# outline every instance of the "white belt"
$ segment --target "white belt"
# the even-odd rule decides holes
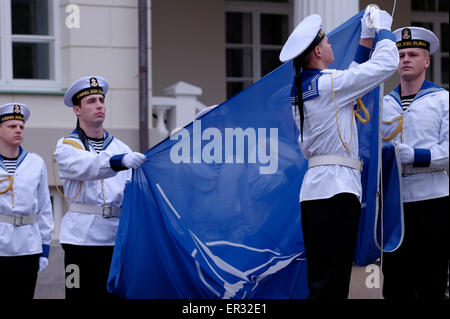
[[[33,224],[36,220],[37,219],[37,215],[8,215],[0,213],[0,222],[7,223],[11,224],[15,226],[20,226]]]
[[[121,213],[121,208],[116,206],[108,205],[96,206],[90,205],[86,205],[75,203],[71,203],[69,206],[69,210],[72,211],[79,213],[96,214],[101,216],[105,218],[118,217],[120,217]]]
[[[436,172],[445,171],[445,169],[441,168],[420,167],[414,167],[411,165],[402,165],[402,175],[405,176],[413,174],[431,172]]]
[[[317,166],[330,165],[339,165],[348,167],[352,168],[361,172],[363,168],[363,161],[349,157],[333,155],[320,155],[312,157],[308,161],[308,168],[312,168]]]

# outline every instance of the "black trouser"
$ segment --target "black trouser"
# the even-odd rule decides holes
[[[348,297],[350,279],[359,223],[361,206],[356,195],[348,193],[340,193],[328,199],[305,201],[301,202],[301,219],[307,265],[307,274],[310,299],[344,299]]]
[[[62,244],[65,254],[64,260],[66,272],[66,284],[65,291],[67,300],[87,299],[91,300],[115,298],[117,297],[107,291],[107,281],[114,248],[114,246],[82,246],[66,244]]]
[[[37,274],[39,269],[39,260],[40,254],[33,254],[35,255],[13,256],[0,256],[0,300],[7,299],[24,299],[29,300],[33,299],[34,295],[37,278]]]
[[[449,249],[449,196],[440,198],[422,201],[404,203],[404,216],[405,230],[402,244],[397,250],[391,253],[385,253],[383,257],[383,271],[384,279],[383,294],[385,299],[443,299],[447,285]]]

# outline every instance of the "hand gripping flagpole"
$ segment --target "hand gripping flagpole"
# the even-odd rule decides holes
[[[367,27],[369,28],[373,28],[378,29],[379,25],[379,12],[380,8],[375,4],[369,4],[366,8],[366,12],[368,12],[366,23]]]
[[[367,17],[366,25],[370,28],[379,28],[379,14],[380,8],[375,4],[370,4],[366,7],[366,11],[370,11]],[[395,13],[396,5],[396,0],[394,0],[393,8],[392,10],[391,17],[393,18]]]

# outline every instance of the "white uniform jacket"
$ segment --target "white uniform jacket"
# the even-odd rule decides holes
[[[92,206],[112,205],[118,207],[122,206],[125,185],[131,178],[132,170],[114,171],[111,167],[110,160],[112,156],[132,152],[128,146],[116,138],[106,133],[103,151],[97,153],[91,145],[89,151],[85,150],[75,130],[69,137],[61,138],[57,143],[54,157],[64,189],[64,193],[69,204],[74,203]],[[119,222],[119,218],[114,217],[106,218],[96,214],[75,212],[69,210],[61,220],[60,243],[89,246],[114,246]]]
[[[403,143],[417,149],[421,149],[429,154],[429,161],[425,165],[432,168],[440,168],[448,170],[449,164],[449,92],[433,83],[426,81],[405,112],[401,107],[400,86],[384,97],[383,116],[383,121],[390,122],[399,117],[403,116]],[[409,202],[418,201],[442,197],[449,195],[449,180],[446,170],[435,172],[426,172],[407,175],[402,177],[403,202]],[[399,122],[395,121],[390,124],[383,124],[383,136],[387,137],[394,133]],[[401,143],[401,135],[399,132],[390,143]]]
[[[0,180],[5,180],[0,183],[0,192],[5,190],[10,186],[10,181],[9,177],[12,176],[12,189],[0,195],[0,213],[7,216],[22,215],[28,216],[37,215],[37,219],[33,223],[19,226],[15,226],[9,223],[0,222],[0,256],[19,256],[24,255],[39,254],[43,252],[43,245],[49,247],[52,237],[54,227],[53,212],[49,193],[46,167],[42,158],[38,155],[34,153],[29,153],[20,148],[20,153],[17,162],[16,171],[12,174],[7,172],[2,160],[0,158]]]
[[[359,159],[357,129],[356,120],[353,114],[354,104],[357,98],[361,97],[387,79],[396,71],[399,60],[398,53],[393,34],[385,29],[378,33],[379,40],[373,52],[371,59],[367,61],[369,53],[363,58],[358,56],[362,50],[370,51],[360,46],[355,60],[347,70],[317,70],[317,76],[305,75],[311,80],[303,81],[304,120],[303,143],[299,136],[299,143],[302,154],[308,161],[312,156],[325,155],[336,155]],[[305,174],[300,192],[300,201],[322,199],[329,198],[337,194],[346,192],[356,194],[360,201],[362,196],[361,176],[359,171],[345,166],[337,165],[325,165],[311,168]],[[350,150],[346,150],[341,142],[336,123],[336,116],[338,122],[340,134],[347,147],[352,143]],[[299,113],[293,103],[293,114],[297,126],[299,122]],[[335,109],[336,101],[337,112]]]

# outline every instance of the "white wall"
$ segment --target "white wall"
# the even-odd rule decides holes
[[[106,98],[107,109],[105,128],[137,129],[139,124],[138,118],[139,102],[138,45],[138,0],[78,0],[74,1],[62,0],[60,4],[61,29],[62,75],[62,85],[67,88],[74,81],[81,77],[88,75],[100,75],[109,81],[110,89]],[[68,3],[76,3],[80,9],[80,29],[69,29],[63,26],[67,15],[64,10]],[[151,44],[151,1],[148,1],[148,14],[149,18],[148,25],[149,44]],[[149,78],[149,95],[151,98],[152,92],[151,72]],[[151,61],[151,50],[149,46],[149,66]],[[69,120],[73,122],[73,117]]]
[[[320,15],[322,19],[323,28],[326,33],[331,31],[354,15],[359,12],[359,0],[294,0],[294,28],[303,19],[309,15],[315,13]]]

